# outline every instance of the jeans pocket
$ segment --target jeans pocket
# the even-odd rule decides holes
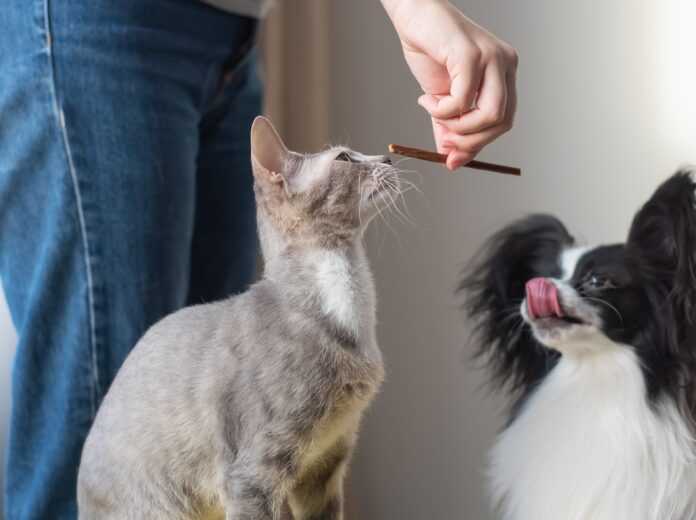
[[[252,18],[240,17],[240,23],[238,29],[235,33],[228,54],[220,64],[209,89],[203,107],[204,118],[201,125],[204,131],[218,120],[244,88],[249,78],[250,71],[253,71],[257,57],[258,20]]]
[[[256,19],[246,18],[240,25],[239,32],[236,36],[230,53],[223,63],[221,68],[220,83],[220,89],[225,90],[230,86],[235,83],[244,75],[246,66],[254,53],[252,52],[256,46],[259,31],[258,30],[259,24]]]

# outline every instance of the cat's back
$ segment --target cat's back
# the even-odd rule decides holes
[[[275,322],[282,318],[275,292],[265,282],[257,282],[245,292],[222,300],[185,307],[168,315],[150,327],[138,342],[124,363],[119,374],[123,372],[141,371],[148,372],[152,365],[168,365],[175,364],[184,358],[190,361],[195,358],[204,357],[213,349],[233,350],[244,340],[248,340],[251,333],[259,329],[263,329],[263,322],[260,327],[258,322],[263,321],[262,313],[273,317]]]
[[[208,471],[216,457],[215,448],[220,427],[214,406],[225,386],[238,372],[241,364],[245,362],[242,350],[249,350],[257,329],[262,328],[256,317],[261,306],[273,315],[278,303],[262,285],[261,292],[253,285],[247,292],[216,302],[186,307],[165,317],[150,328],[136,345],[117,374],[99,409],[83,450],[79,479],[81,494],[90,490],[107,498],[112,493],[98,482],[119,482],[119,494],[127,493],[131,486],[144,484],[138,475],[153,474],[197,475],[194,481],[216,481],[220,477]],[[193,467],[192,460],[201,462],[200,468]],[[187,467],[174,468],[178,460]],[[116,503],[126,495],[120,495],[112,501]]]

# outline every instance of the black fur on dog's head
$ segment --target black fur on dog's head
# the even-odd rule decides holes
[[[495,380],[507,385],[515,396],[524,397],[546,376],[562,356],[591,352],[600,356],[607,345],[632,348],[640,361],[649,399],[654,402],[666,394],[696,412],[696,183],[689,172],[680,171],[664,182],[635,216],[626,243],[594,248],[576,248],[573,238],[559,220],[549,215],[533,215],[504,228],[491,238],[461,280],[458,290],[465,296],[464,311],[473,321],[480,348],[477,353],[488,361]],[[558,312],[537,316],[528,301],[530,294],[527,285],[533,279],[543,279],[542,283],[552,287]]]
[[[528,280],[537,277],[560,277],[561,269],[558,260],[563,250],[573,245],[574,239],[559,220],[550,215],[536,214],[518,221],[499,231],[489,239],[477,255],[472,266],[466,270],[457,290],[465,296],[464,311],[474,321],[476,337],[480,345],[476,353],[487,360],[496,380],[503,384],[507,384],[513,392],[528,393],[555,365],[559,353],[545,348],[534,338],[531,330],[523,321],[519,311],[525,296],[525,285]]]

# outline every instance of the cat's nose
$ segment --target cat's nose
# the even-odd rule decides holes
[[[391,165],[392,163],[391,159],[389,157],[385,156],[384,155],[381,162],[387,164]]]

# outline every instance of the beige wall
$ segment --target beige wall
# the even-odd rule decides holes
[[[388,381],[367,416],[351,478],[351,520],[482,520],[489,518],[483,483],[484,455],[501,423],[500,410],[481,388],[484,378],[467,363],[466,328],[456,308],[453,292],[459,268],[493,229],[528,211],[551,211],[561,216],[575,233],[590,242],[622,239],[635,207],[682,161],[696,162],[696,101],[691,97],[696,83],[693,55],[696,39],[690,26],[696,14],[692,0],[559,2],[552,0],[468,0],[457,4],[477,21],[513,44],[520,51],[520,107],[516,129],[483,152],[480,158],[522,166],[523,178],[515,179],[464,170],[454,173],[410,160],[405,166],[421,170],[426,202],[410,193],[407,200],[420,228],[393,223],[399,238],[377,222],[368,238],[380,296],[380,338],[388,366]],[[328,3],[328,25],[313,30],[328,34],[328,75],[315,70],[302,76],[309,59],[322,60],[323,48],[302,52],[287,47],[283,63],[285,75],[292,75],[291,89],[275,84],[275,107],[283,103],[288,141],[306,148],[310,143],[345,142],[364,152],[381,152],[389,142],[430,146],[429,126],[415,100],[419,92],[400,56],[399,45],[377,0],[336,0]],[[9,365],[15,340],[4,307],[0,304],[0,440],[3,436],[9,391]],[[292,16],[286,35],[297,44],[301,25],[314,17]],[[316,0],[285,0],[298,14],[305,7],[316,15]],[[317,95],[312,74],[330,85]],[[327,97],[330,110],[324,114],[313,111]],[[312,130],[306,136],[302,126],[309,124]],[[308,124],[303,106],[312,114]],[[330,127],[320,134],[326,120]]]
[[[436,166],[410,161],[403,165],[421,170],[426,204],[411,192],[407,199],[420,229],[392,222],[399,239],[377,222],[369,239],[379,293],[379,336],[388,367],[388,379],[365,422],[351,478],[359,513],[349,517],[365,520],[490,519],[483,483],[484,458],[501,423],[500,409],[481,387],[484,377],[467,362],[466,331],[453,294],[459,268],[494,228],[532,210],[557,213],[577,235],[590,242],[622,240],[633,212],[659,182],[684,161],[696,162],[696,102],[693,98],[695,38],[686,21],[696,14],[688,1],[640,2],[633,0],[565,2],[550,0],[469,0],[456,2],[471,17],[515,46],[520,53],[520,105],[515,130],[480,154],[480,158],[523,167],[522,179],[464,170],[452,174]],[[429,124],[415,101],[418,94],[388,20],[376,0],[331,1],[330,6],[330,140],[345,142],[364,152],[381,152],[389,142],[431,147]]]

